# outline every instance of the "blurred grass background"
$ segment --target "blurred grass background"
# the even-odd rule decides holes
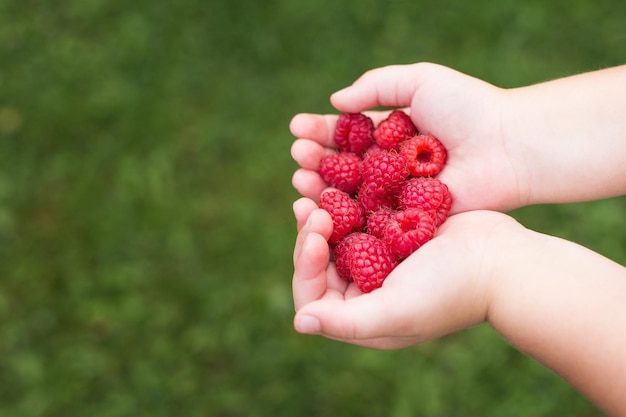
[[[290,158],[289,119],[297,112],[333,112],[327,97],[369,69],[383,65],[428,61],[442,63],[507,88],[624,63],[626,3],[621,0],[538,1],[487,0],[482,2],[281,0],[224,2],[200,0],[58,0],[0,0],[0,416],[221,416],[595,416],[601,413],[560,379],[509,346],[485,325],[413,348],[392,352],[376,352],[294,333],[291,326],[291,251],[295,235],[290,203],[298,196],[289,183],[295,165]],[[625,199],[617,198],[592,203],[524,208],[513,214],[527,226],[577,241],[622,263],[626,262]]]

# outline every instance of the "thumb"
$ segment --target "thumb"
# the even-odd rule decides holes
[[[341,112],[358,112],[378,106],[401,107],[406,107],[410,106],[423,74],[427,70],[436,64],[419,63],[408,65],[397,65],[387,66],[371,70],[365,73],[350,86],[335,93],[331,96],[331,104]]]
[[[308,304],[298,311],[294,319],[294,326],[299,333],[318,334],[331,338],[357,343],[369,339],[400,336],[409,326],[406,319],[413,316],[413,308],[405,305],[402,295],[384,286],[372,292],[345,299],[341,295],[328,293],[322,298]]]

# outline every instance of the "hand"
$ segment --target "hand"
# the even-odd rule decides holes
[[[626,342],[626,301],[626,270],[621,265],[573,243],[525,229],[507,215],[479,209],[506,210],[529,204],[569,202],[626,194],[626,153],[624,108],[618,105],[626,94],[626,65],[523,88],[505,91],[444,67],[424,63],[407,66],[386,67],[368,72],[348,88],[332,95],[331,102],[341,112],[359,112],[377,106],[404,107],[420,131],[438,137],[448,149],[449,159],[439,178],[449,186],[455,198],[450,217],[439,229],[436,236],[394,269],[381,288],[364,295],[353,284],[339,278],[330,257],[327,240],[333,228],[330,216],[315,203],[326,186],[316,171],[323,155],[336,151],[332,138],[337,116],[302,114],[293,118],[290,129],[297,138],[292,147],[292,155],[301,168],[293,175],[293,185],[304,197],[293,204],[299,232],[294,252],[293,294],[296,313],[293,326],[301,333],[318,334],[341,341],[378,349],[400,348],[422,342],[486,321],[513,345],[556,372],[610,415],[626,415],[623,393],[626,389],[626,361],[621,353]],[[378,123],[388,112],[367,112]]]
[[[479,80],[439,65],[421,63],[407,66],[390,66],[367,72],[351,86],[332,95],[331,101],[338,110],[344,112],[361,112],[377,106],[405,107],[420,132],[436,136],[448,150],[448,161],[439,178],[450,187],[455,199],[451,214],[477,209],[487,209],[504,211],[524,205],[526,197],[523,169],[515,169],[524,166],[517,145],[506,142],[502,133],[501,118],[505,100],[503,90]],[[292,156],[301,168],[294,173],[292,184],[304,196],[317,200],[326,185],[316,171],[323,156],[335,151],[333,136],[337,115],[298,114],[291,120],[290,128],[293,135],[299,138],[292,146]],[[386,117],[388,112],[365,112],[377,123]]]
[[[437,137],[447,149],[449,158],[439,178],[448,185],[455,199],[451,214],[479,209],[505,211],[531,204],[576,202],[612,197],[626,193],[626,143],[623,139],[626,131],[626,110],[622,103],[626,93],[626,65],[580,74],[530,86],[505,90],[440,65],[424,63],[384,67],[367,72],[351,86],[332,95],[331,102],[341,112],[360,112],[378,106],[404,107],[420,131]],[[293,185],[302,195],[316,200],[326,185],[316,172],[321,158],[337,148],[332,138],[337,115],[298,114],[290,123],[291,132],[298,138],[292,146],[292,156],[301,168],[293,175]],[[366,112],[376,123],[385,118],[388,112]]]
[[[511,218],[496,212],[478,211],[452,216],[443,224],[434,238],[405,260],[388,276],[382,287],[367,294],[361,293],[355,285],[339,277],[333,263],[329,261],[329,247],[326,241],[332,230],[332,222],[328,213],[318,208],[313,200],[303,198],[295,202],[294,208],[299,230],[294,255],[293,294],[296,312],[294,324],[298,332],[319,334],[336,340],[377,349],[395,349],[423,342],[486,321],[494,288],[491,272],[499,258],[498,251],[505,246],[503,242],[526,230]]]

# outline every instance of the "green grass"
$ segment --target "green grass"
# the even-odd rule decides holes
[[[566,1],[400,2],[307,0],[266,2],[71,0],[53,2],[0,0],[0,416],[25,416],[339,416],[584,416],[601,415],[562,380],[510,347],[485,325],[413,348],[392,352],[377,352],[295,334],[291,326],[291,251],[295,235],[290,203],[298,196],[289,183],[295,165],[290,158],[289,118],[298,111],[331,112],[328,94],[350,83],[366,69],[389,64],[434,60],[507,88],[623,63],[625,2]],[[622,263],[626,262],[625,199],[621,198],[592,203],[524,208],[513,214],[529,227],[578,241]]]

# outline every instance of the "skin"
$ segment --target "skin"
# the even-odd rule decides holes
[[[289,127],[297,138],[292,147],[292,156],[301,167],[293,175],[293,186],[304,196],[293,205],[298,231],[294,252],[293,290],[296,331],[376,349],[397,349],[430,340],[485,322],[521,350],[563,377],[609,415],[626,416],[626,354],[626,268],[579,245],[527,229],[502,212],[529,204],[574,202],[626,194],[626,66],[611,68],[516,89],[505,90],[439,65],[422,63],[413,65],[384,67],[364,74],[353,85],[331,96],[331,102],[340,111],[358,112],[379,106],[404,107],[422,132],[437,136],[448,150],[448,162],[439,178],[449,186],[455,198],[451,216],[439,229],[436,236],[392,271],[381,288],[364,295],[353,284],[339,278],[330,259],[327,241],[333,228],[329,215],[315,204],[325,186],[316,170],[323,155],[336,151],[332,138],[336,115],[296,114]],[[368,112],[376,122],[386,116],[385,112]]]
[[[369,112],[365,110],[378,106],[404,107],[420,131],[437,137],[446,147],[449,156],[445,169],[438,177],[455,191],[456,201],[452,213],[481,209],[504,211],[531,204],[574,202],[626,194],[626,182],[614,180],[626,177],[626,110],[622,104],[626,93],[626,65],[574,76],[521,88],[506,90],[442,66],[428,63],[419,64],[383,67],[366,73],[351,86],[332,95],[331,102],[340,112],[365,112],[377,122],[386,117],[387,112]],[[321,157],[336,149],[332,137],[337,115],[298,114],[290,122],[291,133],[298,138],[292,145],[291,154],[301,168],[294,173],[293,185],[302,195],[316,200],[326,186],[316,172]]]

